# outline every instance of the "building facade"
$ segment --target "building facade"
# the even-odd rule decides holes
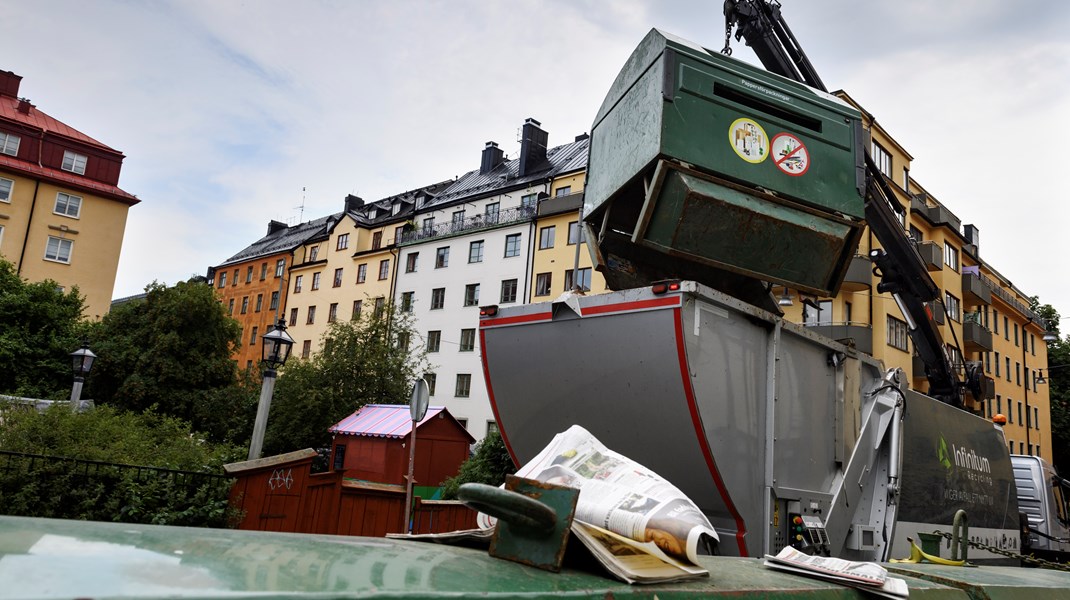
[[[0,70],[0,256],[14,264],[19,275],[30,281],[54,280],[66,290],[76,286],[85,299],[87,317],[98,319],[109,311],[129,207],[139,203],[137,197],[117,187],[124,155],[41,111],[29,101],[18,96],[22,77],[10,72]]]

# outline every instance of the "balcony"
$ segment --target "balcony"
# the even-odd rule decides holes
[[[976,315],[978,313],[967,313],[967,317],[962,324],[964,349],[968,352],[987,352],[993,350],[993,342],[992,333],[981,324],[978,319],[974,319],[968,318],[972,315]]]
[[[977,274],[964,272],[962,276],[962,289],[964,302],[968,304],[975,305],[982,304],[987,305],[991,305],[991,289],[983,283],[981,276]]]
[[[957,232],[961,230],[961,220],[943,205],[929,206],[922,194],[912,198],[910,203],[911,211],[917,213],[934,225],[945,225]]]
[[[807,329],[865,353],[871,355],[873,351],[872,334],[872,329],[870,325],[856,322],[847,322],[845,323],[832,323],[806,324]]]
[[[479,231],[532,220],[536,212],[535,204],[502,210],[496,213],[477,215],[463,219],[441,223],[430,227],[424,227],[404,232],[401,237],[398,245],[406,245],[422,241]]]
[[[846,272],[841,288],[846,291],[856,292],[870,289],[872,285],[872,263],[867,256],[854,256]]]
[[[943,264],[943,250],[941,246],[931,241],[923,241],[917,244],[917,249],[927,270],[931,272],[942,270]]]

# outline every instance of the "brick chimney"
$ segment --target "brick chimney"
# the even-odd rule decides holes
[[[486,174],[494,170],[496,167],[504,162],[504,152],[498,146],[496,142],[492,141],[488,141],[482,153],[480,170],[480,174]]]
[[[365,203],[363,199],[358,196],[351,194],[347,194],[345,201],[345,212],[354,212],[363,207]]]
[[[548,133],[541,128],[541,123],[533,118],[527,118],[522,128],[519,170],[518,177],[523,177],[544,168],[546,162],[547,152]]]
[[[18,97],[18,93],[22,77],[10,71],[0,71],[0,96]]]
[[[268,226],[267,235],[271,235],[279,231],[287,229],[288,225],[286,223],[274,220],[270,220]]]

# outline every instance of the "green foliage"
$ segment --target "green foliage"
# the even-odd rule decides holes
[[[64,293],[55,281],[28,282],[20,277],[11,263],[0,259],[0,366],[0,393],[21,396],[58,399],[68,396],[72,380],[71,364],[68,354],[80,347],[82,328],[79,323],[84,309],[84,300],[76,287]]]
[[[169,287],[156,283],[148,285],[146,298],[117,306],[93,328],[91,344],[99,358],[87,383],[87,395],[99,403],[140,412],[154,406],[161,413],[181,418],[218,441],[241,441],[250,414],[255,414],[256,386],[236,377],[236,369],[229,356],[240,338],[240,325],[228,316],[209,286],[191,280]]]
[[[0,511],[13,515],[183,525],[223,527],[228,521],[227,497],[230,485],[226,480],[185,481],[142,470],[106,468],[88,473],[69,461],[38,461],[32,470],[10,468],[0,472]],[[73,413],[64,406],[55,406],[43,413],[30,410],[5,410],[0,431],[0,450],[40,455],[218,474],[223,464],[243,459],[243,449],[232,446],[212,444],[193,432],[188,424],[178,419],[149,412],[137,414],[102,407],[82,413]],[[13,459],[7,466],[17,465],[19,460]]]
[[[492,431],[478,444],[472,456],[462,464],[458,474],[444,482],[442,488],[442,498],[447,499],[455,499],[460,486],[465,483],[482,483],[495,486],[504,483],[506,476],[516,472],[516,468],[498,431]]]
[[[410,400],[412,382],[427,370],[427,362],[423,349],[414,349],[404,341],[415,338],[411,317],[387,306],[382,316],[367,315],[355,321],[332,323],[325,335],[321,350],[309,360],[293,360],[284,367],[277,381],[264,444],[264,455],[271,455],[310,447],[319,448],[329,445],[329,427],[366,404],[405,404]]]

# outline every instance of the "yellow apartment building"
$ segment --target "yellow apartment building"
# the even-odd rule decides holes
[[[21,77],[9,71],[0,71],[0,256],[14,264],[19,275],[30,281],[53,280],[65,289],[77,286],[85,301],[85,316],[98,320],[109,310],[129,207],[140,202],[135,196],[119,188],[118,183],[124,155],[41,111],[28,100],[18,97]]]

